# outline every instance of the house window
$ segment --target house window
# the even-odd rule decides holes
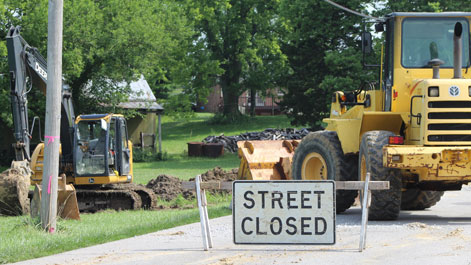
[[[256,96],[256,106],[265,106],[265,99],[261,97],[260,96],[257,91]]]
[[[277,91],[277,96],[281,97],[285,95],[284,94],[283,90],[278,88]]]

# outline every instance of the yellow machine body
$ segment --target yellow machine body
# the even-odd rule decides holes
[[[268,141],[241,141],[237,143],[238,147],[238,153],[241,160],[238,173],[238,179],[251,180],[282,180],[291,179],[291,164],[294,151],[301,140],[294,140],[272,141],[266,140]]]
[[[83,176],[77,177],[73,174],[67,174],[66,183],[76,185],[98,185],[107,184],[128,183],[133,181],[133,172],[132,149],[132,142],[127,139],[127,145],[129,149],[129,154],[130,158],[129,165],[130,166],[129,173],[125,175],[121,175],[116,168],[110,168],[109,171],[110,174],[101,176]],[[39,143],[33,152],[30,165],[33,172],[31,178],[31,185],[40,184],[42,180],[44,155],[44,143]],[[103,117],[98,118],[86,116],[78,116],[75,122],[77,124],[81,121],[95,121],[104,120],[109,125],[113,117],[117,117],[124,118],[123,115],[117,114],[110,114]],[[60,165],[61,173],[68,172],[73,172],[73,165]],[[78,148],[76,145],[74,148]]]
[[[471,140],[469,130],[464,130],[467,124],[471,124],[471,116],[466,118],[464,113],[471,113],[471,104],[465,103],[471,101],[471,72],[465,68],[461,69],[462,78],[454,78],[454,68],[439,68],[439,79],[433,79],[432,67],[425,68],[404,67],[403,44],[407,41],[403,31],[403,22],[408,19],[433,18],[445,18],[460,17],[469,24],[464,27],[469,35],[469,26],[470,16],[461,16],[457,13],[432,13],[419,16],[412,13],[404,13],[394,17],[394,38],[391,49],[394,55],[392,58],[394,67],[391,71],[394,81],[389,92],[384,89],[367,91],[357,96],[358,102],[364,102],[366,94],[370,95],[371,107],[357,106],[349,108],[341,105],[341,100],[332,103],[330,117],[324,120],[328,125],[326,130],[336,131],[342,146],[344,153],[358,153],[363,133],[374,130],[385,130],[404,136],[404,145],[396,146],[390,145],[383,148],[383,166],[402,169],[405,175],[410,174],[419,177],[412,180],[416,182],[429,181],[466,183],[471,180]],[[391,101],[390,110],[385,110],[384,93],[391,93]],[[438,96],[434,97],[429,96],[428,91],[430,87],[438,87]],[[459,87],[460,95],[451,95],[449,91],[451,87]],[[340,99],[343,92],[336,92],[335,98]],[[451,129],[457,124],[464,125],[456,130]],[[462,48],[469,51],[469,44],[465,43]],[[467,140],[460,142],[460,136]],[[449,56],[443,60],[451,60]]]
[[[466,37],[462,48],[470,58],[469,41],[471,18],[470,13],[393,13],[389,18],[388,37],[381,65],[382,71],[380,86],[375,89],[364,90],[356,95],[356,103],[366,103],[352,106],[344,103],[346,91],[338,91],[333,94],[329,118],[323,120],[327,125],[326,130],[336,132],[344,154],[358,155],[363,134],[369,131],[384,130],[404,137],[404,145],[388,145],[383,148],[383,166],[401,169],[403,173],[403,182],[425,182],[466,184],[471,181],[471,115],[467,116],[471,111],[471,72],[466,67],[470,60],[464,61],[461,70],[462,78],[454,78],[454,69],[450,64],[454,51],[439,50],[438,57],[446,62],[448,66],[439,68],[439,79],[434,79],[432,67],[407,67],[405,56],[404,45],[411,38],[418,38],[404,33],[404,21],[418,21],[424,19],[461,20]],[[283,141],[275,141],[265,142],[252,141],[238,143],[241,162],[239,179],[279,179],[281,174],[273,173],[283,160],[282,172],[290,172],[291,166],[287,161],[293,158],[293,152],[283,147]],[[429,87],[438,87],[438,96],[429,96]],[[450,93],[451,86],[459,88],[460,93],[456,96]],[[387,87],[384,79],[389,77],[391,81]],[[443,38],[437,35],[437,39]]]

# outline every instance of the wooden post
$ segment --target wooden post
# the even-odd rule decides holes
[[[46,107],[45,136],[44,165],[43,169],[42,184],[41,219],[42,227],[48,232],[53,233],[56,231],[58,184],[60,133],[62,78],[62,46],[63,0],[49,0],[48,13],[48,31],[47,54],[47,84]]]
[[[152,135],[151,133],[152,141],[152,150],[155,154],[156,150],[156,136],[154,132]]]
[[[144,137],[143,132],[140,132],[140,144],[141,150],[143,150],[145,146],[144,141]]]
[[[158,113],[158,125],[159,141],[159,153],[162,153],[162,139],[161,122],[161,113]]]

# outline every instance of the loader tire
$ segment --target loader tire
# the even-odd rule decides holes
[[[388,142],[389,136],[395,135],[391,132],[387,131],[369,131],[363,135],[360,147],[358,171],[360,180],[365,180],[366,173],[370,171],[370,181],[390,181],[390,190],[375,190],[371,191],[371,204],[369,208],[369,220],[394,220],[398,217],[401,207],[401,195],[402,183],[399,170],[397,169],[387,168],[383,167],[383,154],[382,149]]]
[[[421,190],[417,188],[413,188],[402,192],[401,206],[401,210],[423,210],[431,207],[435,205],[440,200],[444,193],[443,191],[427,191]]]
[[[344,155],[336,132],[332,131],[316,131],[308,134],[301,142],[295,151],[292,164],[292,178],[296,180],[325,180],[348,181],[356,179],[357,165],[357,156],[353,155]],[[354,200],[357,195],[357,191],[344,190],[340,190],[336,192],[336,212],[341,213],[348,209],[354,202]]]

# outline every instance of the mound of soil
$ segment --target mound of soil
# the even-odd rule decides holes
[[[184,190],[182,189],[181,185],[182,181],[178,178],[173,176],[165,175],[159,175],[158,177],[149,181],[146,187],[153,190],[157,197],[161,199],[166,201],[170,201],[176,198],[178,194],[182,194]]]
[[[29,214],[30,204],[28,197],[28,194],[30,183],[29,175],[25,173],[19,168],[11,168],[6,170],[0,174],[0,215],[16,216],[18,215]]]
[[[236,180],[238,172],[238,168],[233,169],[228,171],[226,171],[219,167],[215,167],[215,168],[204,173],[201,176],[203,182],[210,181],[228,181],[230,182]],[[207,191],[213,194],[227,194],[231,192],[232,191],[222,190],[209,190]],[[195,198],[195,193],[196,192],[192,191],[192,195],[194,195],[190,198]],[[191,178],[190,181],[194,181],[194,178]]]
[[[176,177],[167,175],[159,175],[158,177],[149,181],[146,187],[153,190],[157,197],[161,199],[166,201],[170,201],[176,198],[181,193],[185,199],[190,199],[195,198],[195,190],[190,190],[182,189],[181,185],[183,181]],[[225,171],[219,167],[213,169],[206,172],[201,175],[203,181],[232,181],[236,179],[237,175],[238,169],[233,169],[229,171]],[[231,191],[219,190],[211,190],[208,192],[217,193],[227,193]],[[190,181],[194,181],[193,177]]]
[[[203,181],[232,181],[236,180],[238,172],[238,168],[233,169],[229,171],[226,171],[219,167],[215,167],[214,169],[210,170],[205,173],[202,174],[201,177]],[[193,179],[190,179],[190,181],[194,181],[194,177]]]

